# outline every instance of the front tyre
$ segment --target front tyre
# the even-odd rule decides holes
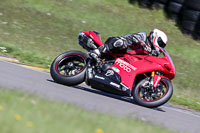
[[[82,52],[78,51],[68,51],[70,52],[66,52],[60,55],[52,62],[50,70],[50,73],[55,82],[66,85],[71,86],[79,84],[83,82],[85,78],[86,65],[86,61],[88,57],[89,59],[88,55]]]
[[[166,103],[171,97],[173,93],[173,87],[171,81],[165,78],[162,78],[159,83],[157,87],[155,88],[150,86],[150,82],[149,79],[151,78],[147,78],[139,82],[133,91],[133,96],[135,101],[140,105],[151,108],[157,107],[162,105]]]

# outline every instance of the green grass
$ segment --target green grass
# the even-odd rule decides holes
[[[34,51],[26,50],[22,50],[22,49],[17,47],[16,45],[12,45],[4,43],[0,43],[0,46],[3,47],[2,49],[6,48],[7,52],[2,52],[2,54],[0,55],[7,56],[17,58],[17,59],[26,64],[29,64],[42,67],[45,68],[49,68],[50,65],[47,65],[54,59],[49,56],[45,56],[45,55],[41,53],[37,53],[37,55]]]
[[[200,64],[200,43],[182,34],[174,21],[168,20],[162,10],[154,10],[142,9],[135,5],[128,4],[128,1],[118,0],[38,0],[2,0],[0,7],[0,46],[6,47],[8,52],[6,53],[0,52],[1,55],[18,58],[21,62],[48,68],[54,58],[60,53],[71,50],[83,50],[77,43],[77,35],[80,31],[87,30],[85,31],[95,30],[101,33],[103,42],[110,36],[117,36],[129,33],[144,31],[148,33],[154,28],[156,27],[163,30],[167,33],[169,40],[168,46],[166,48],[173,58],[176,68],[176,76],[173,81],[175,92],[171,102],[177,104],[182,104],[193,108],[199,110],[200,105],[196,103],[200,103],[200,85],[199,81],[200,77],[200,72],[199,68]],[[180,97],[188,100],[188,102],[180,102]]]
[[[198,97],[194,98],[196,97],[190,98],[187,97],[188,94],[183,95],[185,94],[178,95],[176,94],[172,97],[171,102],[179,105],[184,105],[181,107],[185,106],[185,108],[191,109],[195,109],[199,111],[200,111],[200,105],[199,98]]]
[[[143,133],[147,131],[150,133],[160,132],[158,133],[168,133],[173,132],[149,123],[134,119],[126,117],[120,117],[93,112],[88,112],[71,105],[64,103],[48,101],[34,96],[30,96],[30,95],[4,89],[0,89],[0,98],[1,96],[0,105],[0,132],[3,133],[123,133],[127,132],[134,133]],[[95,131],[99,129],[102,130]]]

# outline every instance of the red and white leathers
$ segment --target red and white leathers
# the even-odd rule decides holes
[[[121,50],[125,50],[129,47],[141,47],[146,51],[151,54],[152,50],[150,43],[147,38],[147,36],[145,32],[140,32],[138,33],[129,34],[122,36],[116,37],[112,37],[108,38],[106,42],[105,41],[105,45],[100,48],[100,50],[102,53],[111,52],[120,52]]]
[[[121,50],[125,50],[129,47],[140,47],[144,49],[144,50],[150,54],[155,55],[153,56],[157,56],[161,53],[160,52],[158,47],[162,47],[163,48],[166,46],[168,39],[166,34],[162,31],[158,29],[155,29],[150,32],[149,36],[144,32],[135,33],[117,37],[111,37],[107,39],[104,46],[103,46],[98,49],[103,53],[110,52],[116,52],[114,51],[120,52]]]
[[[138,47],[142,48],[147,52],[155,56],[158,56],[160,53],[159,49],[156,47],[165,47],[168,39],[166,34],[160,30],[156,29],[155,29],[150,32],[149,36],[144,32],[135,33],[129,34],[122,36],[114,37],[110,37],[106,40],[105,45],[102,46],[98,48],[92,45],[91,39],[85,35],[84,34],[83,32],[79,33],[79,45],[81,40],[86,43],[80,45],[85,46],[90,48],[92,54],[96,54],[96,57],[99,57],[102,53],[117,52],[121,52],[128,49],[128,47],[134,48],[138,48]],[[97,33],[99,37],[99,33],[95,32],[96,33]]]

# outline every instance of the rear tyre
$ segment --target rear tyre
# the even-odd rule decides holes
[[[155,0],[155,1],[163,4],[167,4],[168,0]]]
[[[170,0],[177,3],[183,4],[185,0]]]
[[[182,20],[186,20],[193,21],[197,22],[200,16],[200,11],[193,10],[188,8],[184,8],[181,15],[182,17],[181,16]]]
[[[172,19],[177,20],[179,19],[179,15],[182,9],[183,5],[179,3],[174,2],[170,2],[167,8],[167,13],[168,17]]]
[[[180,10],[181,11],[182,6],[183,5],[175,2],[170,2],[168,8],[168,12],[171,13],[179,14]]]
[[[199,36],[200,34],[200,20],[198,24],[197,24],[195,29],[197,30],[195,31]]]
[[[86,61],[88,57],[89,59],[88,55],[82,52],[78,51],[68,51],[70,52],[66,52],[60,55],[53,61],[50,69],[50,73],[55,82],[66,85],[71,86],[79,84],[83,82],[85,78],[86,65]]]
[[[157,9],[164,9],[165,8],[165,4],[157,2],[155,2],[153,3],[153,7],[155,7]]]
[[[168,79],[164,78],[161,79],[156,89],[155,87],[153,92],[148,86],[149,82],[149,78],[147,78],[139,82],[133,91],[133,96],[135,101],[140,105],[150,108],[152,108],[160,106],[166,103],[171,97],[173,93],[173,88],[172,84]]]
[[[185,5],[185,6],[195,10],[200,11],[200,1],[198,0],[186,0]]]
[[[189,31],[192,32],[195,30],[196,22],[194,21],[183,20],[182,22],[183,30]]]

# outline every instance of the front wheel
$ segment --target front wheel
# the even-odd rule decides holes
[[[152,87],[151,87],[149,79],[151,78],[147,78],[139,82],[133,91],[133,96],[135,101],[139,104],[146,107],[152,108],[160,106],[166,103],[171,97],[173,93],[173,87],[171,81],[167,80],[169,79],[163,78],[161,79],[157,87],[156,88]]]
[[[86,61],[88,57],[88,55],[82,52],[78,51],[68,51],[70,52],[66,52],[60,55],[53,61],[50,69],[50,73],[55,82],[66,85],[71,86],[79,84],[83,82],[85,78],[86,65]]]

